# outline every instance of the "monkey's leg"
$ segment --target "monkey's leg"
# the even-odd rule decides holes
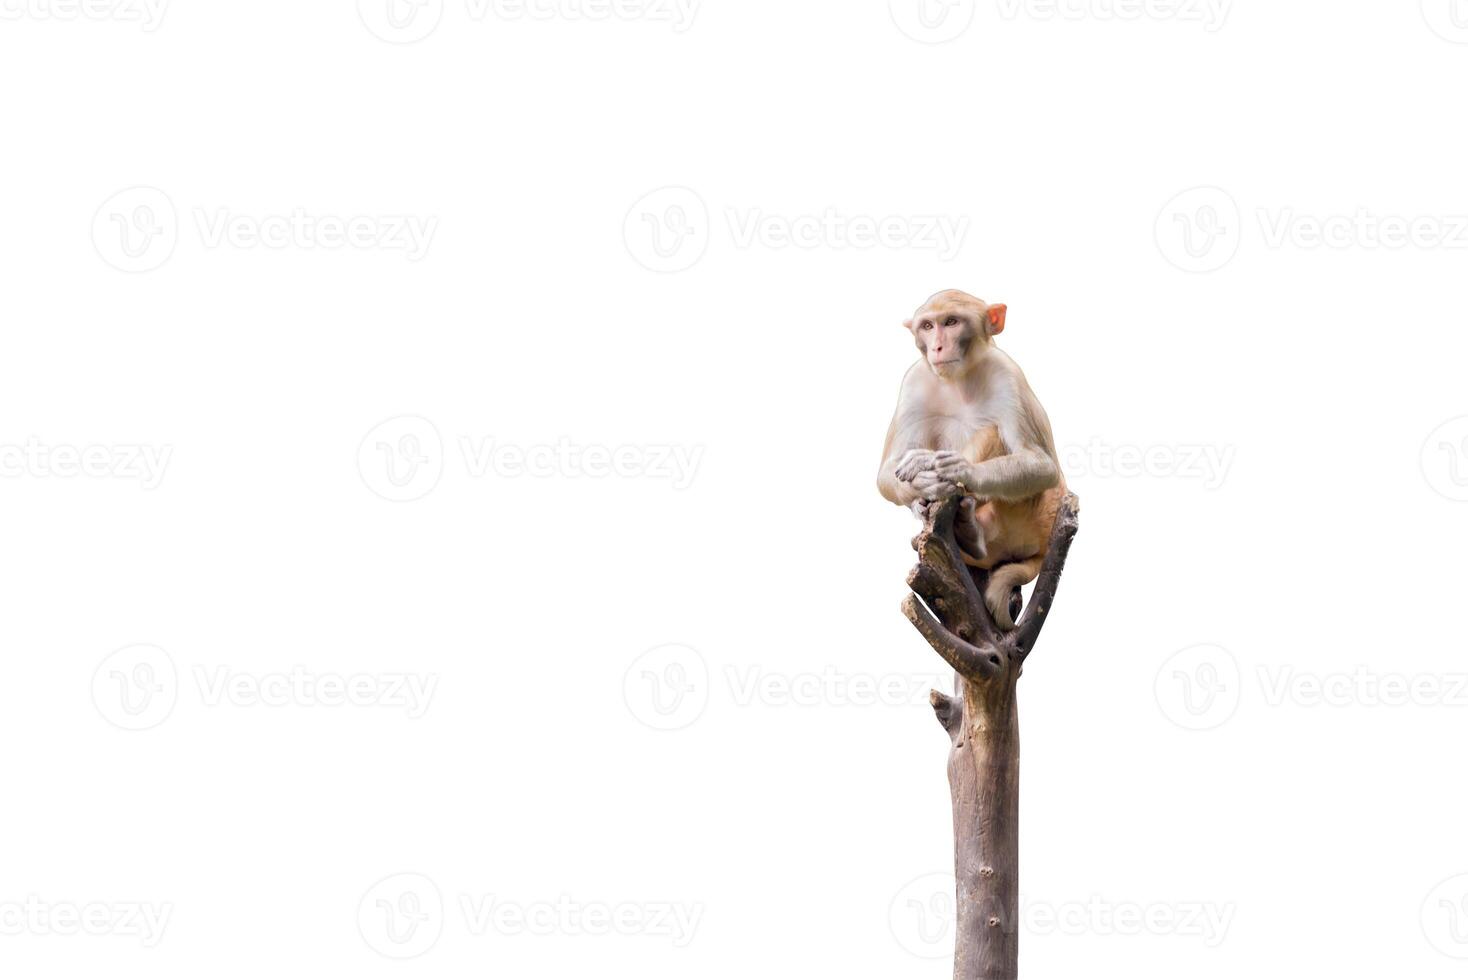
[[[1038,576],[1045,555],[1038,555],[1022,561],[1001,565],[992,571],[984,593],[986,604],[996,625],[1005,630],[1013,629],[1019,612],[1015,605],[1022,607],[1022,600],[1017,603],[1020,587],[1034,580]]]
[[[954,523],[955,538],[965,558],[977,562],[982,562],[987,556],[988,552],[985,529],[977,519],[977,499],[971,496],[965,496],[961,502]]]

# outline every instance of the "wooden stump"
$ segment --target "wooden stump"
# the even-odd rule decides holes
[[[957,921],[954,980],[1018,980],[1018,856],[1019,738],[1016,689],[1024,664],[1047,618],[1072,540],[1078,529],[1079,500],[1069,494],[1061,507],[1031,599],[1012,631],[999,631],[982,599],[983,573],[970,570],[962,560],[953,530],[957,498],[930,507],[924,529],[913,542],[919,561],[907,579],[913,591],[903,602],[903,612],[928,642],[957,673],[954,696],[932,691],[931,702],[952,743],[948,767],[954,814]]]

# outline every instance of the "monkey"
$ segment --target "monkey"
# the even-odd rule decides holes
[[[882,497],[925,518],[928,506],[955,496],[962,497],[954,531],[966,564],[989,573],[984,599],[996,625],[1005,630],[1013,629],[1022,604],[1019,588],[1037,578],[1066,489],[1048,416],[1016,363],[993,343],[1006,326],[1007,305],[988,303],[956,289],[932,295],[905,324],[922,356],[905,374],[883,450],[877,485]]]

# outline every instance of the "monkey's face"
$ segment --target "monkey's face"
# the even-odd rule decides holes
[[[906,324],[930,369],[943,380],[954,380],[964,375],[990,345],[990,337],[1002,330],[1004,306],[990,307],[974,297],[957,291],[948,291],[932,297]]]

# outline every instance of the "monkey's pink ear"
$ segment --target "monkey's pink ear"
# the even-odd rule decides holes
[[[913,322],[910,318],[903,323],[904,328],[911,332],[913,328]]]
[[[987,317],[989,325],[989,332],[991,336],[1002,333],[1005,328],[1007,309],[1006,304],[994,304],[988,308]]]

